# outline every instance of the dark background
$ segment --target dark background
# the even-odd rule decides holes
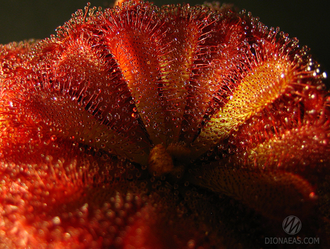
[[[322,69],[328,72],[330,78],[330,13],[328,1],[322,0],[311,1],[299,0],[277,0],[226,0],[225,3],[233,3],[240,9],[245,9],[251,12],[255,16],[260,17],[260,20],[268,26],[280,27],[283,31],[290,34],[290,37],[296,37],[300,40],[300,44],[310,47],[314,58],[322,65]],[[35,0],[31,1],[21,0],[0,0],[1,15],[0,16],[0,43],[7,43],[13,41],[18,41],[31,38],[44,38],[54,33],[55,28],[67,21],[74,11],[85,6],[88,0]],[[110,6],[113,2],[110,0],[91,0],[92,6]],[[158,0],[154,2],[158,5],[183,2],[184,1],[166,0]],[[203,3],[203,0],[199,1],[193,0],[188,2],[192,5],[199,3]]]

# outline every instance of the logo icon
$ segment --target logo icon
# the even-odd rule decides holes
[[[283,230],[289,235],[294,235],[298,233],[301,229],[302,227],[302,223],[301,221],[298,217],[291,215],[289,216],[288,216],[283,220],[282,225]]]

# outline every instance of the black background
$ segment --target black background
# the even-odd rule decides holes
[[[245,9],[254,15],[260,17],[260,20],[268,26],[280,27],[282,31],[289,33],[290,37],[296,37],[300,40],[300,44],[310,47],[314,58],[322,65],[322,69],[326,71],[330,77],[330,11],[328,1],[322,0],[311,1],[299,0],[277,0],[228,0],[227,3],[233,3],[240,9]],[[18,41],[31,38],[35,38],[39,39],[47,37],[51,34],[55,33],[55,28],[62,24],[69,19],[72,13],[86,5],[87,0],[36,0],[32,1],[20,0],[0,0],[1,15],[0,16],[0,43],[4,44],[13,41]],[[99,0],[91,1],[92,6],[100,6],[107,7],[111,5],[113,1]],[[159,0],[154,2],[159,5],[174,3],[183,3],[183,1],[167,0]],[[193,0],[189,2],[192,5],[203,3],[203,0],[199,1]]]

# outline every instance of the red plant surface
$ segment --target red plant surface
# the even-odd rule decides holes
[[[0,248],[256,248],[265,247],[265,237],[288,236],[282,231],[281,222],[287,215],[297,215],[304,225],[298,236],[319,238],[325,248],[329,243],[329,181],[330,149],[329,96],[323,81],[325,77],[309,54],[307,48],[300,48],[297,41],[277,29],[268,28],[249,14],[237,12],[226,5],[189,6],[183,5],[157,7],[149,3],[136,1],[119,3],[116,7],[104,10],[86,7],[84,11],[78,10],[71,19],[58,29],[56,36],[42,40],[1,45],[0,63]]]

